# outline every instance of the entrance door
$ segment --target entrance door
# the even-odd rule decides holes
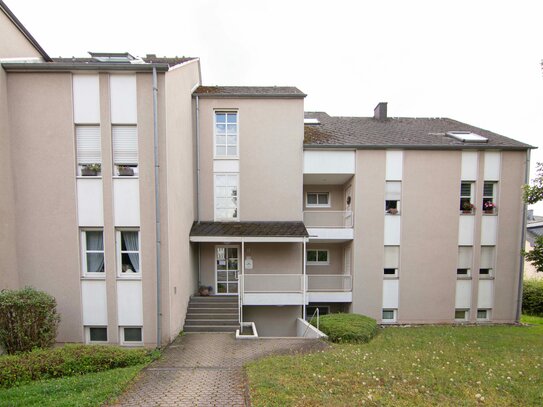
[[[234,295],[238,293],[239,256],[239,246],[216,246],[216,293],[219,295]]]

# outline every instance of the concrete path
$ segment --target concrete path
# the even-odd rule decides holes
[[[191,333],[178,338],[165,350],[162,358],[148,366],[142,373],[138,380],[132,384],[117,402],[116,406],[250,406],[248,389],[243,367],[249,361],[269,355],[305,352],[327,348],[327,344],[318,340],[280,338],[274,339],[236,340],[233,334],[223,333]]]

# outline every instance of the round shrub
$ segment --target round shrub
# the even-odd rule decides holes
[[[325,315],[320,318],[320,324],[319,329],[328,336],[329,340],[338,343],[363,343],[368,342],[378,333],[378,327],[375,320],[364,315],[356,314],[337,313]],[[316,325],[315,319],[311,324]]]
[[[0,295],[0,345],[10,354],[32,350],[34,348],[43,348],[50,347],[55,341],[58,325],[60,318],[56,310],[56,302],[55,298],[44,292],[28,287],[20,290],[1,290]]]
[[[522,312],[525,314],[535,316],[543,316],[543,280],[525,280],[523,286]]]

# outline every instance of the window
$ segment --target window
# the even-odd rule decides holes
[[[77,163],[77,175],[86,176],[99,176],[101,173],[101,165],[102,161],[101,156],[101,145],[100,126],[88,126],[78,125],[75,127],[76,137]]]
[[[85,331],[86,339],[87,343],[107,343],[108,339],[107,332],[107,327],[85,327]]]
[[[330,207],[330,197],[329,192],[308,192],[306,195],[306,206],[309,207]]]
[[[113,152],[113,159],[115,175],[120,176],[133,176],[138,174],[138,143],[137,126],[126,126],[114,125],[112,128]]]
[[[140,263],[140,253],[139,230],[118,230],[116,236],[118,271],[119,275],[123,277],[130,277],[139,276],[141,272]]]
[[[307,258],[306,256],[307,261],[307,265],[328,265],[329,263],[329,251],[320,249],[318,250],[313,249],[309,249],[308,251],[307,249]]]
[[[319,316],[328,315],[330,312],[330,308],[329,306],[325,306],[319,305],[317,306],[313,305],[310,305],[306,306],[306,320],[309,320],[308,321],[315,315],[314,321],[316,317],[316,311],[318,308],[319,312]]]
[[[105,269],[104,264],[104,255],[103,230],[81,230],[82,263],[83,275],[90,276],[101,276],[103,277]]]
[[[238,157],[238,112],[215,112],[215,157]]]
[[[238,174],[215,174],[215,220],[239,220],[238,205]]]
[[[396,320],[396,316],[397,310],[395,309],[383,309],[382,312],[382,322],[395,322]]]
[[[471,271],[473,259],[473,246],[458,246],[458,258],[457,273],[457,277],[471,277]]]
[[[487,213],[494,213],[496,208],[496,196],[497,182],[484,182],[483,193],[483,210]]]
[[[400,211],[401,187],[401,182],[393,181],[387,181],[385,188],[385,212],[389,214],[398,214]]]
[[[473,201],[474,193],[474,182],[461,182],[460,199],[460,210],[464,213],[473,213],[474,209]]]
[[[142,328],[140,327],[121,327],[121,344],[126,345],[140,345],[143,343]]]
[[[384,246],[384,277],[397,277],[399,268],[399,252],[400,246]]]
[[[482,246],[481,249],[480,267],[479,274],[481,278],[489,278],[493,277],[494,262],[495,256],[495,246]]]
[[[486,309],[478,309],[477,312],[477,320],[484,321],[488,321],[490,318],[490,310]]]
[[[456,309],[455,312],[455,320],[458,321],[468,321],[469,317],[469,310],[460,309]]]

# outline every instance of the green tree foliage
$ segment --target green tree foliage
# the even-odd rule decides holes
[[[534,204],[542,200],[543,200],[543,163],[537,163],[537,176],[533,181],[533,185],[523,185],[523,199],[526,204]],[[538,237],[535,241],[533,250],[529,252],[523,251],[526,260],[530,261],[534,266],[538,272],[543,272],[543,237]]]

